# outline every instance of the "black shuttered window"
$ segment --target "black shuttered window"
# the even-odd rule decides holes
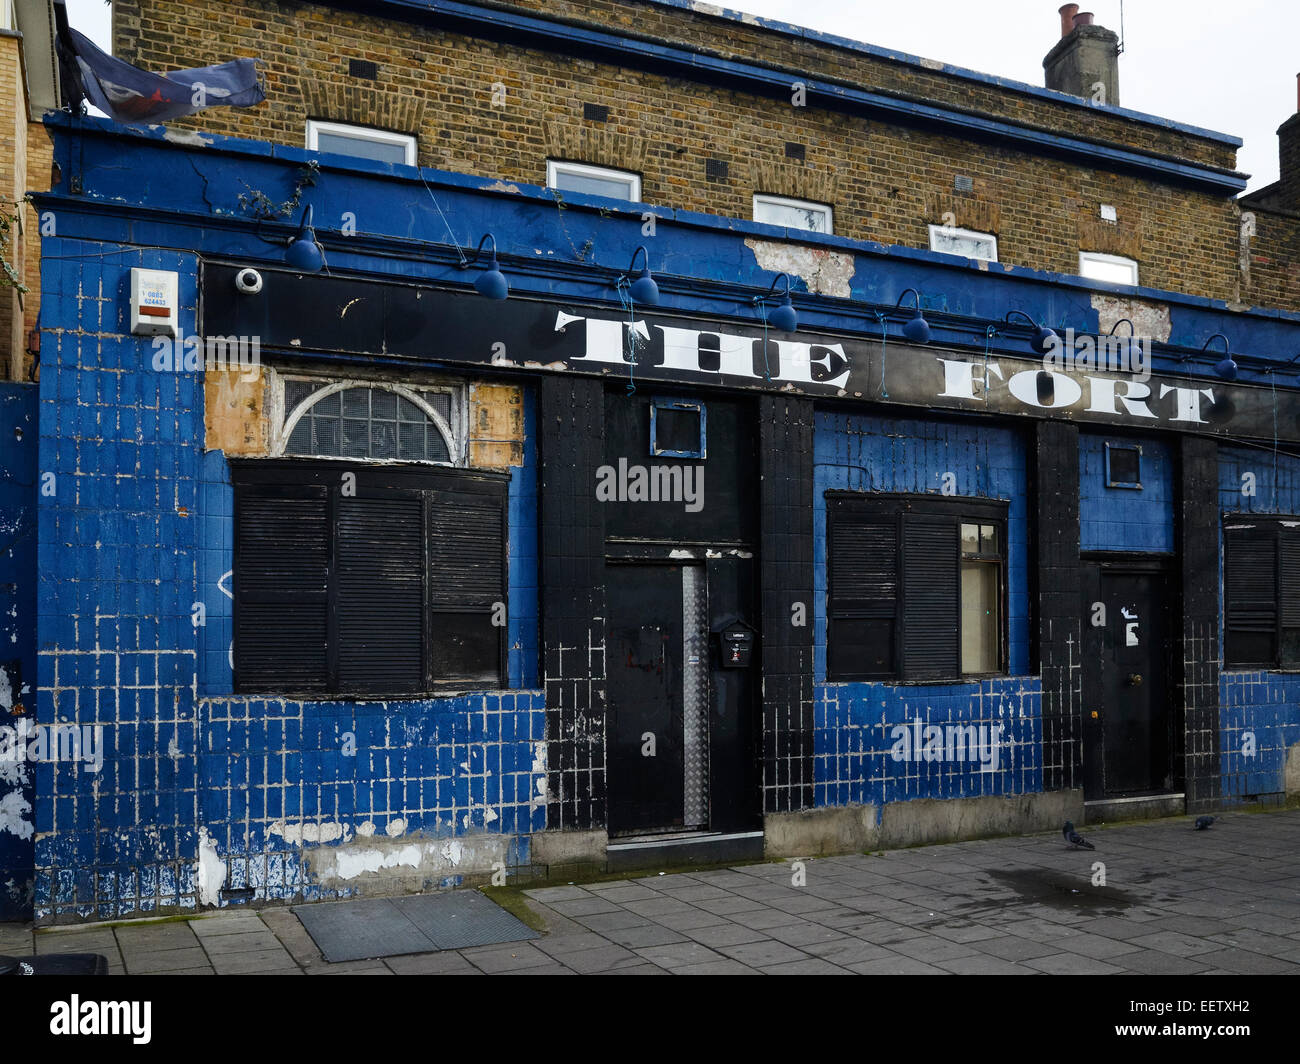
[[[845,493],[827,493],[828,530],[827,670],[830,681],[885,679],[939,681],[1002,670],[1005,657],[1002,627],[1005,569],[998,545],[1005,543],[1006,505],[977,501]],[[978,556],[964,549],[962,538],[971,527],[988,530]],[[973,580],[963,572],[975,563],[965,560],[975,555],[992,580]],[[973,657],[985,665],[991,656],[993,670],[962,667]],[[963,632],[964,625],[994,626],[994,632]],[[992,646],[991,654],[972,656],[968,646]]]
[[[249,693],[396,697],[466,686],[499,686],[503,676],[506,590],[506,476],[437,467],[375,466],[284,460],[232,463],[235,490],[234,665],[236,691]]]
[[[1226,668],[1269,668],[1300,669],[1300,517],[1256,517],[1252,515],[1230,515],[1224,519],[1224,659]]]

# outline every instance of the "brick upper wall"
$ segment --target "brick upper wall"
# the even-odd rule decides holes
[[[383,126],[417,134],[421,165],[544,185],[547,155],[638,170],[645,202],[748,219],[755,191],[833,203],[837,235],[917,247],[928,247],[928,226],[951,212],[959,226],[996,231],[1001,262],[1075,274],[1080,249],[1129,255],[1140,261],[1142,285],[1231,300],[1237,293],[1237,222],[1229,197],[900,125],[808,107],[603,63],[305,3],[241,0],[218,4],[184,0],[121,0],[114,4],[115,52],[144,68],[171,69],[254,55],[264,60],[268,101],[254,110],[213,109],[177,126],[302,146],[308,117]],[[518,0],[507,7],[524,8],[775,64],[821,78],[840,77],[872,90],[907,94],[1083,137],[1215,165],[1232,166],[1231,146],[1110,115],[689,11],[619,0],[579,3]],[[374,82],[348,76],[351,57],[379,64]],[[583,119],[584,102],[608,106],[606,123]],[[706,180],[707,159],[727,162],[725,180]],[[1102,202],[1118,208],[1117,225],[1097,221]],[[805,145],[805,162],[786,158],[786,142]],[[953,193],[957,174],[973,178],[972,193]],[[492,85],[505,85],[506,105],[493,107]]]

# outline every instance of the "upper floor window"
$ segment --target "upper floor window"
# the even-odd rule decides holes
[[[641,180],[639,175],[631,172],[579,163],[547,160],[547,187],[558,190],[637,202],[641,201]]]
[[[307,147],[312,150],[389,163],[416,165],[416,140],[414,136],[365,127],[313,120],[307,122]]]
[[[1131,285],[1138,285],[1138,265],[1136,261],[1125,257],[1094,252],[1079,252],[1079,274],[1084,277],[1107,282]]]
[[[994,262],[998,260],[997,240],[996,235],[949,226],[929,225],[930,250],[975,259]]]
[[[333,382],[311,378],[281,377],[283,420],[276,453],[286,455],[462,464],[465,450],[460,393],[455,388],[419,389],[384,383]]]
[[[755,194],[753,198],[753,218],[757,222],[827,234],[833,233],[833,210],[829,205],[778,196]]]
[[[1226,668],[1300,668],[1300,517],[1261,517],[1253,515],[1230,515],[1224,518],[1224,664]]]
[[[826,671],[830,681],[875,680],[947,680],[1000,673],[1005,668],[1006,508],[1005,503],[928,497],[827,493],[828,622]]]

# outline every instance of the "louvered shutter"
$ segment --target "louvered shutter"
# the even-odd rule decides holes
[[[314,692],[328,687],[327,638],[329,550],[329,518],[326,488],[319,486],[278,486],[246,485],[236,491],[236,537],[233,582],[235,619],[234,668],[236,688],[243,692]]]
[[[843,680],[894,677],[897,673],[896,637],[898,602],[898,516],[893,513],[885,513],[852,500],[832,500],[829,509],[828,679]]]
[[[904,651],[903,656],[906,679],[942,679],[960,676],[960,595],[958,525],[954,518],[936,519],[908,513],[903,522]]]
[[[504,485],[490,492],[460,492],[440,489],[429,493],[430,649],[434,681],[460,680],[497,683],[500,678],[505,627],[493,623],[495,614],[504,607],[506,596],[506,491]]]
[[[1225,528],[1224,537],[1225,664],[1229,666],[1266,665],[1276,660],[1277,605],[1277,545],[1275,528],[1267,525],[1254,525],[1246,527]]]
[[[1284,527],[1279,531],[1279,582],[1280,642],[1279,665],[1285,668],[1294,668],[1300,666],[1300,529]]]
[[[337,504],[336,543],[337,683],[341,691],[374,694],[415,692],[424,687],[424,572],[423,497],[415,492],[383,494],[378,497],[339,497]]]

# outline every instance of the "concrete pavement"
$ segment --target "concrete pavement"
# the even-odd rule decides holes
[[[114,974],[813,974],[1300,974],[1300,811],[1228,815],[1206,832],[1194,832],[1191,817],[1085,830],[1097,851],[1072,851],[1057,834],[986,840],[887,852],[523,890],[529,909],[545,923],[546,934],[536,941],[340,964],[326,963],[297,918],[288,908],[228,911],[199,918],[45,930],[0,924],[0,953],[97,952],[107,955]]]

